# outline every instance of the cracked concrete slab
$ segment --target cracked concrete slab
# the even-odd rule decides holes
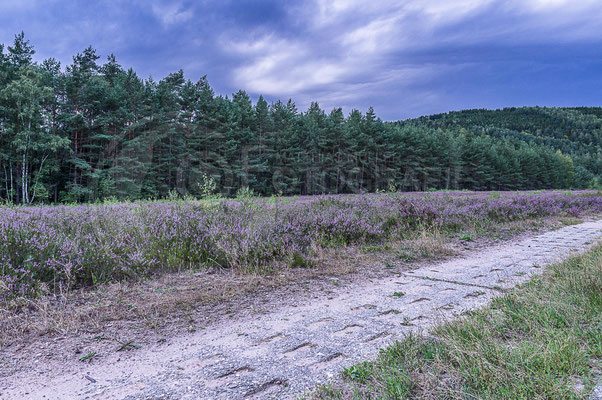
[[[342,288],[327,299],[307,301],[294,307],[285,307],[252,319],[224,322],[204,331],[176,339],[169,344],[141,350],[128,360],[119,361],[117,355],[108,357],[98,364],[86,366],[82,371],[59,371],[41,381],[33,372],[0,391],[0,398],[45,399],[246,399],[293,398],[335,375],[341,368],[376,356],[379,349],[413,331],[424,331],[436,324],[488,303],[492,298],[542,272],[544,266],[586,249],[600,239],[602,232],[602,220],[567,227],[518,242],[486,249],[478,253],[407,272],[391,277]],[[96,382],[85,379],[85,375],[92,377]]]

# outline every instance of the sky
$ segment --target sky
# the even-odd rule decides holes
[[[16,33],[22,31],[35,47],[37,61],[53,56],[65,66],[71,63],[73,55],[91,45],[104,60],[112,52],[124,68],[133,68],[141,77],[159,79],[182,68],[187,78],[195,81],[205,74],[217,94],[229,95],[243,88],[255,99],[261,94],[269,101],[293,99],[302,111],[314,100],[327,110],[340,106],[347,112],[355,108],[365,112],[370,105],[386,121],[469,108],[495,108],[530,105],[549,106],[601,106],[602,96],[602,0],[300,0],[216,0],[123,0],[68,1],[52,0],[0,0],[0,43],[10,44]]]

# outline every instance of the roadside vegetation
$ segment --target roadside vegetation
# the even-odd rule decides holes
[[[433,232],[448,236],[507,222],[556,216],[576,216],[602,212],[602,196],[595,191],[582,192],[476,193],[472,192],[400,193],[319,196],[290,199],[253,197],[249,192],[239,193],[237,200],[219,201],[185,201],[82,206],[0,208],[0,294],[4,299],[58,292],[120,280],[137,278],[168,271],[179,271],[189,269],[226,268],[248,273],[271,273],[288,267],[313,268],[315,259],[328,249],[349,246],[386,246],[394,242]],[[400,258],[413,256],[400,250]]]
[[[134,336],[139,341],[202,329],[217,321],[250,312],[263,312],[266,304],[280,304],[296,298],[334,291],[337,287],[358,280],[389,276],[437,259],[441,259],[509,239],[526,232],[553,229],[599,215],[602,209],[602,195],[598,192],[458,192],[390,193],[309,197],[258,197],[250,190],[240,190],[236,199],[226,199],[217,194],[209,178],[206,183],[202,200],[173,198],[166,201],[131,203],[126,204],[110,201],[95,205],[28,207],[0,207],[0,348],[65,335],[79,337],[82,341],[101,335],[127,340]]]
[[[360,363],[344,370],[341,377],[333,383],[321,387],[307,398],[316,399],[503,399],[586,399],[602,376],[602,246],[599,245],[587,253],[549,267],[544,274],[492,301],[491,306],[468,313],[458,320],[446,323],[434,329],[430,335],[415,334],[384,349],[376,360]]]

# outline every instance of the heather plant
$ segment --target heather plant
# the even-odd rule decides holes
[[[3,297],[30,295],[43,291],[87,286],[109,281],[142,277],[166,271],[211,267],[234,268],[243,271],[269,271],[284,265],[311,268],[313,256],[323,248],[351,245],[378,245],[424,232],[450,233],[495,223],[552,216],[574,216],[602,212],[602,195],[592,191],[576,191],[571,194],[550,191],[536,194],[532,192],[508,193],[492,196],[488,193],[462,192],[413,193],[398,193],[301,197],[276,201],[247,194],[236,199],[216,202],[198,201],[152,202],[45,207],[0,207],[0,292]]]

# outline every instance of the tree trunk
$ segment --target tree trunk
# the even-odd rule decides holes
[[[21,200],[22,204],[26,204],[26,195],[27,191],[26,184],[26,163],[25,165],[26,160],[26,156],[25,152],[22,153],[21,174]]]
[[[10,191],[11,203],[14,203],[14,184],[13,173],[12,162],[9,162],[10,174]]]
[[[7,171],[6,166],[3,161],[3,167],[5,179],[4,178],[5,188],[5,193],[6,199],[8,202],[9,198],[9,194],[8,181],[9,183],[8,175]]]

